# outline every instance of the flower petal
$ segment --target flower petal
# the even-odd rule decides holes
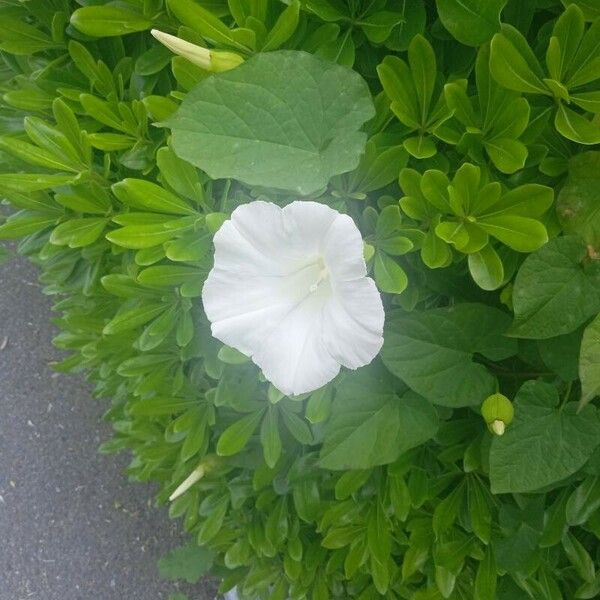
[[[347,281],[365,277],[367,273],[363,252],[363,241],[360,233],[354,221],[347,215],[339,214],[329,229],[323,244],[323,252],[326,264],[334,280]]]
[[[298,262],[305,262],[307,253],[297,236],[291,236],[284,225],[283,210],[275,204],[262,201],[256,201],[236,207],[231,216],[231,222],[248,244],[253,247],[255,251],[270,259],[272,263],[281,265],[277,272],[288,272],[295,269]]]
[[[283,219],[285,231],[288,237],[288,243],[293,243],[297,245],[305,256],[313,254],[319,256],[322,252],[323,242],[330,228],[339,215],[337,211],[324,204],[311,201],[294,201],[283,208]]]
[[[312,391],[321,387],[333,379],[340,371],[340,364],[330,356],[322,341],[323,319],[323,299],[318,293],[309,296],[289,313],[264,341],[262,348],[253,356],[253,360],[263,370],[264,376],[286,395],[296,395]]]
[[[349,282],[334,282],[334,293],[324,309],[323,320],[323,341],[330,354],[344,366],[353,369],[369,364],[379,352],[383,344],[384,311],[381,297],[372,278],[365,278]]]

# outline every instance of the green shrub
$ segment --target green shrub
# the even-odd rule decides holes
[[[158,504],[164,504],[190,473],[197,481],[170,504],[169,511],[206,551],[199,553],[228,589],[238,584],[248,598],[293,599],[580,599],[600,597],[600,469],[598,397],[600,383],[600,152],[593,147],[600,142],[600,4],[593,0],[287,0],[78,0],[5,0],[0,3],[2,196],[16,210],[0,228],[3,239],[19,239],[19,251],[41,266],[45,292],[56,297],[57,346],[70,354],[56,369],[85,372],[95,386],[95,395],[112,401],[105,416],[116,432],[102,452],[131,451],[130,478],[159,483]],[[212,264],[212,236],[235,207],[258,198],[284,204],[303,195],[350,214],[363,233],[367,260],[385,300],[386,326],[381,358],[309,395],[283,397],[245,356],[213,339],[201,303],[202,285]],[[209,64],[218,71],[243,60],[243,66],[214,74],[161,46],[149,33],[153,27],[237,56],[212,54]],[[251,128],[236,160],[231,159],[234,140],[259,89],[270,91],[276,80],[286,96],[260,106],[264,127]],[[185,552],[164,562],[164,569],[196,580],[202,569]],[[301,116],[276,153],[269,146],[291,111]],[[301,155],[293,141],[309,126],[320,142]]]

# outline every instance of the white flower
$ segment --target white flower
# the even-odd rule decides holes
[[[268,202],[257,201],[238,207],[214,236],[215,253],[214,265],[204,285],[202,296],[205,310],[216,338],[247,355],[261,368],[266,378],[287,395],[306,393],[318,389],[336,376],[342,366],[355,369],[371,362],[383,345],[384,311],[380,295],[373,280],[367,276],[361,234],[352,219],[323,204],[307,201],[295,201],[283,208]]]

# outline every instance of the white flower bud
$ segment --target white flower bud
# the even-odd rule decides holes
[[[205,474],[205,467],[202,463],[197,466],[185,480],[180,484],[174,492],[170,495],[169,500],[172,501],[182,495],[193,485],[201,479]]]
[[[185,58],[194,64],[208,71],[214,72],[230,70],[242,63],[244,59],[240,56],[232,52],[210,50],[156,29],[152,29],[151,34],[166,47],[176,54]]]

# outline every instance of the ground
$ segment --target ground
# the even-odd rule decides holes
[[[50,324],[50,300],[42,294],[35,268],[22,258],[0,265],[0,541],[0,600],[165,600],[177,589],[175,584],[159,580],[156,564],[160,554],[181,544],[180,524],[169,521],[165,508],[157,509],[152,506],[153,487],[128,482],[122,471],[128,457],[102,456],[97,453],[97,446],[109,437],[109,426],[98,421],[106,405],[91,398],[89,385],[80,377],[55,373],[48,364],[61,355],[50,343],[56,329]],[[181,586],[191,600],[214,600],[215,592],[211,582],[193,587]]]

